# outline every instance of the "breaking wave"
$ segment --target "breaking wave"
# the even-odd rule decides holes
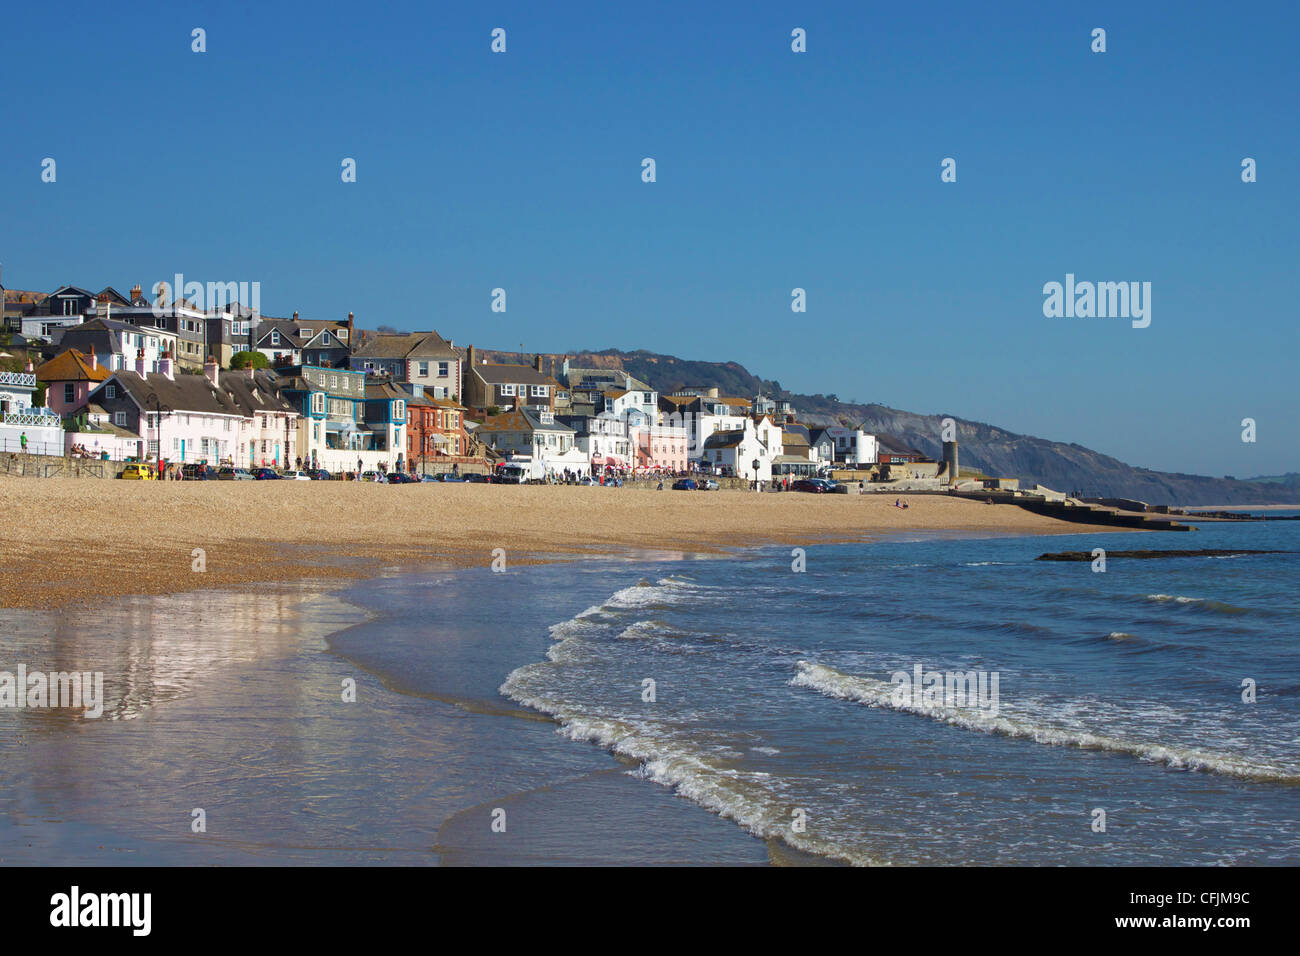
[[[822,665],[799,660],[798,672],[790,682],[792,686],[808,688],[830,697],[922,716],[965,729],[1014,738],[1027,739],[1043,744],[1122,753],[1178,769],[1206,771],[1246,779],[1300,785],[1300,772],[1232,755],[1092,733],[1056,726],[1023,716],[996,715],[973,708],[961,708],[894,698],[896,685],[886,681],[850,675]]]

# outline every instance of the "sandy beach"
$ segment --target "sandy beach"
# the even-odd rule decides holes
[[[426,565],[487,566],[499,547],[511,563],[533,563],[567,554],[618,554],[653,549],[706,553],[731,547],[776,544],[806,545],[866,540],[875,535],[913,530],[1026,535],[1116,530],[1061,522],[1016,508],[930,495],[909,496],[909,509],[895,508],[893,496],[664,492],[625,488],[433,484],[394,486],[332,482],[198,482],[164,483],[17,479],[0,482],[0,503],[9,522],[0,545],[0,607],[54,608],[106,596],[166,593],[304,579],[350,579],[393,567]],[[195,549],[202,549],[202,571],[196,569]]]

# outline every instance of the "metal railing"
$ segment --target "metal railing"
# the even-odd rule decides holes
[[[0,441],[0,453],[23,453],[35,455],[41,455],[64,458],[64,446],[62,442],[44,442],[28,441],[24,448],[20,438],[2,437]]]
[[[8,385],[22,387],[36,388],[36,373],[4,371],[0,371],[0,385]]]

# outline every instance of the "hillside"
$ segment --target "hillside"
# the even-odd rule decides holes
[[[1082,490],[1086,495],[1128,497],[1155,503],[1186,505],[1250,505],[1274,503],[1300,503],[1300,473],[1246,480],[1162,472],[1134,467],[1083,446],[1014,433],[988,424],[966,420],[952,414],[957,423],[962,468],[976,468],[988,475],[1016,477],[1062,491]],[[613,350],[568,353],[572,365],[623,369],[664,394],[684,385],[716,386],[723,395],[751,397],[758,393],[793,402],[800,421],[813,425],[860,424],[869,432],[888,435],[938,457],[943,415],[923,415],[876,404],[865,405],[840,402],[836,395],[808,395],[783,391],[778,381],[761,379],[738,363],[697,361],[641,350],[630,352]],[[483,352],[489,362],[531,362],[534,356],[510,352]],[[565,355],[543,355],[546,371],[558,370]]]

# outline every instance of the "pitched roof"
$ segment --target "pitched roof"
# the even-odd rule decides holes
[[[366,400],[395,399],[409,400],[412,396],[410,392],[399,388],[390,381],[366,381],[364,392]]]
[[[899,439],[885,435],[877,435],[877,441],[879,452],[890,454],[913,456],[923,458],[930,458],[926,453],[913,447],[908,446]]]
[[[105,368],[101,366],[92,367],[86,356],[76,349],[68,349],[40,366],[36,370],[37,380],[43,382],[65,382],[80,381],[101,382],[108,378],[111,373]]]
[[[258,327],[255,334],[255,344],[260,347],[264,339],[269,341],[270,335],[274,331],[279,333],[282,345],[288,345],[295,348],[301,348],[302,344],[301,340],[297,333],[297,329],[301,323],[290,320],[280,320],[268,321],[264,320]]]
[[[160,405],[168,407],[174,412],[194,412],[245,417],[260,411],[294,411],[294,407],[282,399],[275,390],[275,378],[263,370],[258,370],[251,381],[243,371],[220,373],[220,388],[214,387],[204,375],[179,374],[170,379],[159,373],[150,374],[145,378],[133,371],[117,371],[110,378],[120,384],[141,409],[148,411],[154,407],[154,395]]]
[[[744,441],[745,433],[743,429],[716,431],[706,439],[704,448],[730,448],[739,446]]]
[[[376,334],[367,337],[354,354],[361,358],[432,358],[458,360],[460,356],[450,343],[435,331],[398,334]]]
[[[488,417],[478,426],[477,431],[486,432],[521,431],[542,431],[573,432],[572,428],[559,422],[545,424],[541,422],[539,413],[526,406],[520,409]]]
[[[558,388],[559,384],[555,379],[538,371],[531,366],[494,364],[478,364],[470,367],[485,384],[526,384],[547,385]]]

